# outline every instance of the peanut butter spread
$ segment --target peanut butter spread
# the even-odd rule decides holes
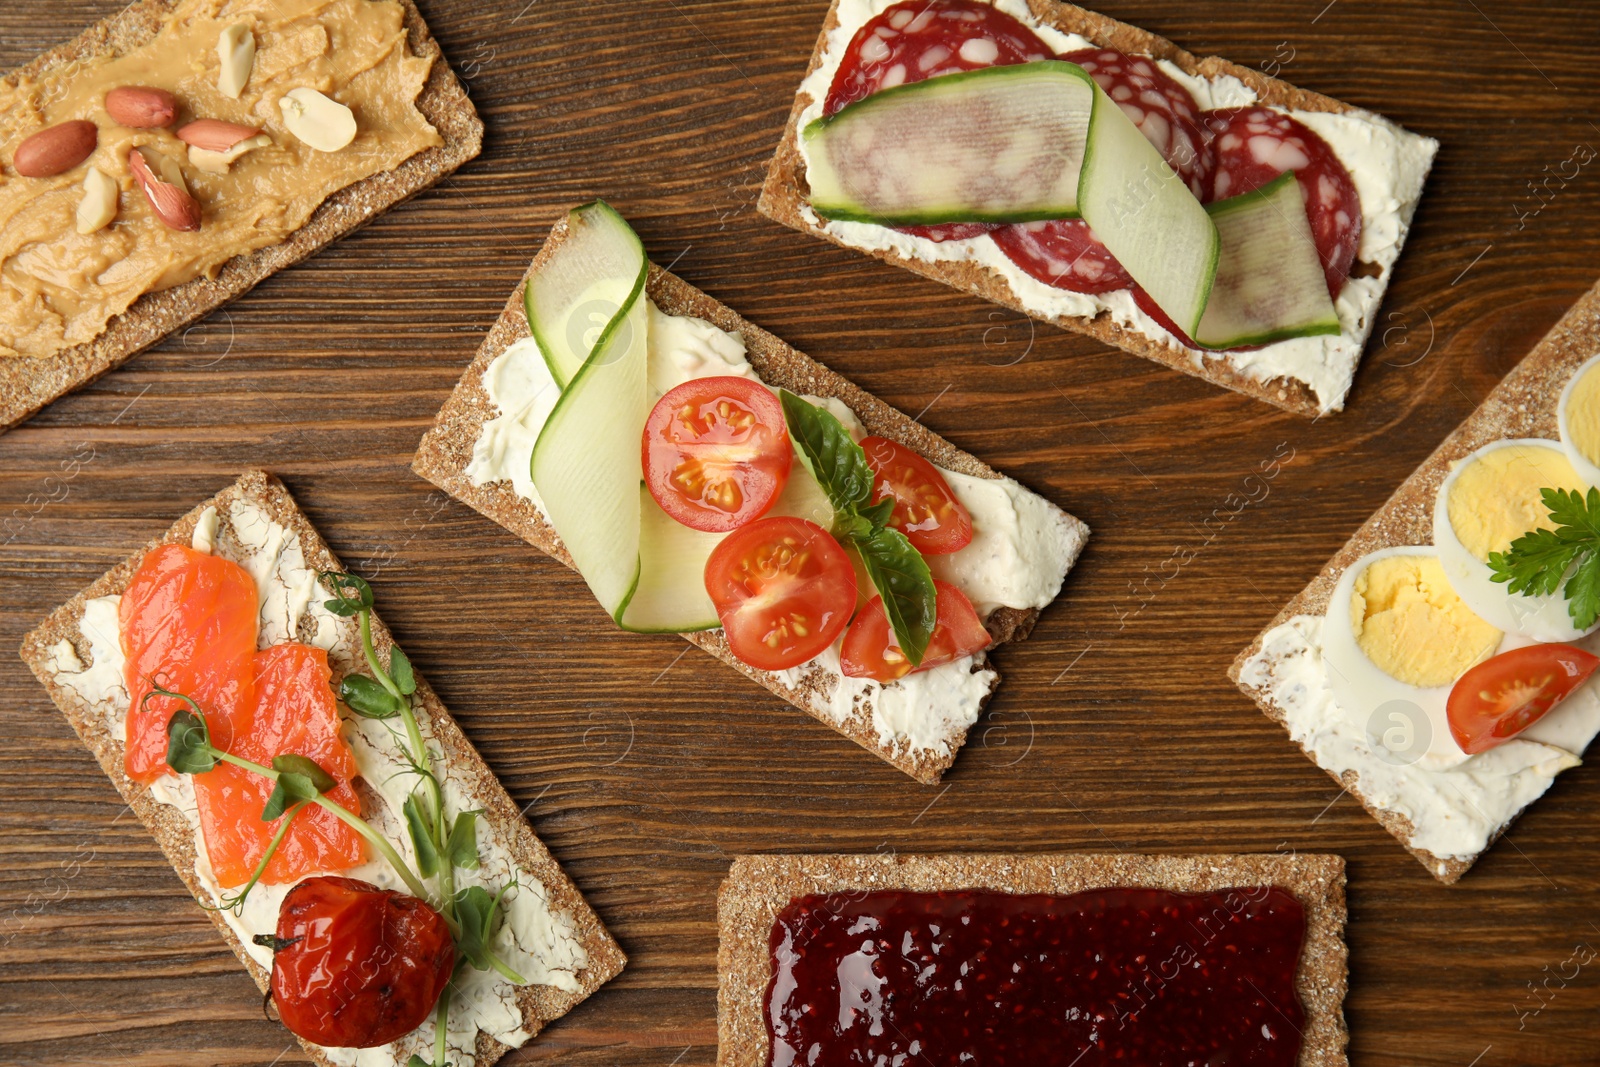
[[[79,59],[33,79],[13,77],[0,82],[0,209],[0,356],[45,357],[95,338],[140,296],[218,272],[231,257],[286,240],[332,194],[443,141],[414,104],[430,72],[431,60],[409,54],[401,6],[391,0],[178,0],[153,39],[130,52]],[[89,120],[98,127],[98,144],[87,160],[51,178],[22,177],[10,164],[19,145],[32,134],[70,120]],[[285,116],[293,90],[314,90],[352,110],[357,128],[353,141],[335,151],[321,151],[292,133]],[[220,168],[212,155],[206,171],[195,165],[176,131],[200,118],[259,128],[268,140]],[[180,177],[200,207],[201,226],[191,233],[171,228],[156,215],[130,168],[129,153],[140,148],[157,176]],[[177,117],[169,128],[135,129],[120,125],[106,113],[105,94],[123,85],[164,89],[177,98]],[[254,60],[238,100],[219,89],[219,39],[230,26],[247,25],[255,43]],[[93,167],[118,186],[113,222],[87,235],[78,232],[86,185],[100,184]]]

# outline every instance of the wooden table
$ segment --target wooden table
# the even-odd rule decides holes
[[[383,615],[632,957],[624,974],[507,1063],[706,1065],[715,1057],[715,891],[732,855],[758,851],[1006,850],[1335,851],[1349,858],[1352,1059],[1359,1064],[1575,1064],[1600,1045],[1600,961],[1571,970],[1600,946],[1600,773],[1568,772],[1456,888],[1441,887],[1225,679],[1231,657],[1599,275],[1600,171],[1530,189],[1599,149],[1600,45],[1589,4],[1430,0],[1105,2],[1106,13],[1385,114],[1445,144],[1346,412],[1313,424],[770,224],[752,206],[826,4],[651,0],[625,6],[564,0],[423,0],[421,6],[489,126],[485,154],[455,177],[0,438],[0,643],[11,648],[44,614],[249,465],[281,474],[346,563],[373,579]],[[409,473],[411,452],[563,206],[602,194],[634,222],[653,258],[1089,522],[1090,549],[1031,639],[996,656],[1006,683],[943,786],[925,789],[673,638],[615,633],[576,577]],[[0,1062],[265,1065],[299,1060],[235,961],[20,661],[0,656]],[[0,63],[11,68],[116,8],[115,0],[4,1]],[[1263,499],[1239,508],[1247,475],[1274,455],[1293,455]]]

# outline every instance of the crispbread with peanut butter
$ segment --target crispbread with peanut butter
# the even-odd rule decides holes
[[[1298,615],[1323,616],[1339,578],[1349,566],[1368,554],[1391,546],[1428,545],[1433,542],[1435,498],[1453,463],[1491,442],[1520,438],[1558,439],[1556,401],[1574,370],[1600,351],[1600,287],[1599,283],[1583,296],[1485,399],[1396,490],[1233,662],[1229,675],[1269,718],[1287,726],[1285,709],[1274,700],[1270,687],[1249,683],[1244,676],[1248,665],[1261,654],[1266,634]],[[1386,806],[1363,785],[1358,771],[1328,772],[1443,883],[1455,883],[1483,853],[1462,857],[1440,856],[1412,844],[1418,830],[1407,816]],[[1492,832],[1490,844],[1508,829],[1520,812],[1514,813]],[[1272,663],[1260,664],[1271,678]],[[1308,746],[1302,746],[1310,759],[1316,760]]]
[[[0,432],[17,424],[53,400],[88,383],[174,332],[239,296],[270,275],[301,260],[448,175],[480,152],[483,129],[474,107],[411,0],[397,0],[409,54],[432,63],[415,105],[441,141],[393,166],[347,185],[326,197],[305,222],[281,241],[226,260],[213,279],[203,274],[170,288],[145,293],[108,323],[99,334],[46,356],[0,358]],[[140,0],[8,76],[5,84],[12,87],[55,73],[70,72],[86,62],[116,57],[156,40],[164,19],[181,0]],[[143,199],[129,178],[121,194],[124,211],[144,212]],[[20,128],[7,139],[14,144],[32,128]],[[217,63],[214,50],[204,61]]]
[[[789,118],[768,169],[757,209],[773,220],[800,231],[866,254],[1028,315],[1297,414],[1312,417],[1343,407],[1343,395],[1327,410],[1309,384],[1288,376],[1262,378],[1219,354],[1200,354],[1170,339],[1149,337],[1137,328],[1119,325],[1108,310],[1092,316],[1045,315],[1030,309],[1002,274],[975,260],[928,261],[889,250],[857,247],[829,230],[810,208],[804,158],[799,147],[799,119],[814,100],[803,88],[797,93]],[[1197,57],[1163,37],[1072,4],[1045,0],[1025,0],[1026,8],[1039,23],[1068,34],[1082,35],[1095,46],[1169,62],[1187,74],[1210,79],[1235,78],[1265,106],[1302,111],[1360,115],[1385,122],[1356,107],[1214,56]],[[831,33],[839,26],[840,0],[832,0],[805,73],[808,78],[824,63]],[[1353,276],[1376,277],[1380,299],[1393,273],[1393,266],[1358,262]],[[1357,326],[1363,344],[1376,319],[1377,304]],[[1396,218],[1401,243],[1408,229],[1415,203]]]
[[[412,469],[442,489],[569,567],[573,563],[554,530],[531,502],[517,494],[508,481],[474,485],[467,472],[482,427],[497,414],[482,381],[491,363],[515,342],[529,336],[523,305],[523,286],[518,286],[419,447]],[[743,338],[748,361],[766,384],[803,394],[838,398],[854,411],[869,432],[897,440],[942,468],[979,478],[996,479],[1003,477],[975,457],[959,449],[671,273],[651,263],[646,293],[665,314],[696,316]],[[871,700],[859,699],[842,719],[827,709],[838,677],[813,665],[797,676],[758,670],[733,656],[719,629],[681,636],[923,783],[934,784],[953,762],[969,727],[953,728],[934,746],[918,748],[884,738],[875,726]],[[1027,637],[1040,611],[1000,607],[985,622],[996,644]],[[1068,563],[1075,560],[1089,532],[1082,522],[1049,504],[1066,545]],[[523,279],[540,269],[572,231],[563,215]],[[1000,679],[996,675],[988,688],[991,696]]]
[[[62,680],[58,659],[64,641],[72,647],[72,658],[92,666],[89,640],[81,630],[88,600],[122,593],[147,553],[161,544],[189,544],[203,511],[215,507],[226,535],[231,504],[241,500],[261,510],[297,543],[310,569],[339,572],[343,568],[280,482],[264,472],[250,472],[188,514],[62,606],[22,641],[21,654],[138,818],[153,836],[196,900],[210,902],[210,893],[196,875],[196,834],[187,817],[175,807],[156,801],[149,787],[131,781],[124,770],[124,743],[110,730],[105,702],[90,702]],[[532,1036],[579,1003],[622,970],[626,959],[599,919],[522,816],[519,809],[428,684],[417,677],[417,716],[442,752],[453,779],[458,770],[492,835],[509,853],[517,870],[538,879],[553,909],[568,914],[589,963],[576,973],[578,988],[572,992],[549,985],[525,986],[516,991],[524,1030]],[[270,973],[248,955],[244,944],[216,907],[207,906],[206,913],[264,993]],[[507,1051],[507,1046],[480,1031],[476,1046],[475,1067],[487,1067]],[[387,657],[394,646],[390,632],[374,614],[372,621],[373,639],[379,654]],[[325,1067],[334,1065],[322,1048],[302,1042],[308,1056]],[[302,619],[296,635],[308,639],[317,629],[310,617]],[[359,787],[367,800],[370,783]],[[335,687],[341,670],[335,665]]]
[[[1342,936],[1346,919],[1344,860],[1327,854],[1159,855],[1066,853],[1062,854],[846,855],[773,855],[736,857],[718,895],[718,1067],[762,1067],[769,1062],[770,1042],[763,1010],[772,971],[769,937],[776,916],[793,898],[806,895],[894,890],[932,892],[983,889],[1022,894],[1065,894],[1105,888],[1155,888],[1181,892],[1202,892],[1273,885],[1291,892],[1305,909],[1305,936],[1294,984],[1306,1014],[1298,1067],[1339,1067],[1347,1063],[1348,1034],[1342,1010],[1348,983],[1347,950]]]

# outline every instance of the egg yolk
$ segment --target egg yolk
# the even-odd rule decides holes
[[[1600,465],[1600,372],[1600,364],[1595,364],[1588,369],[1578,381],[1569,395],[1566,411],[1567,431],[1570,443],[1577,451],[1591,462]]]
[[[1583,491],[1587,488],[1559,448],[1531,445],[1509,445],[1472,458],[1453,483],[1447,503],[1449,521],[1459,541],[1478,561],[1487,563],[1490,553],[1506,551],[1514,539],[1532,530],[1551,526],[1540,492],[1544,487]]]
[[[1428,688],[1451,684],[1469,668],[1493,654],[1503,634],[1471,611],[1451,588],[1437,557],[1398,555],[1374,561],[1355,580],[1350,609],[1352,631],[1357,644],[1373,663],[1390,676],[1409,685]]]

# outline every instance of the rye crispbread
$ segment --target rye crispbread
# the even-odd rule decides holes
[[[1274,722],[1285,723],[1285,713],[1266,691],[1241,682],[1243,666],[1260,651],[1266,633],[1297,615],[1324,615],[1335,586],[1347,567],[1369,553],[1392,546],[1432,544],[1435,498],[1453,463],[1491,442],[1517,438],[1558,439],[1557,401],[1570,376],[1584,361],[1600,352],[1600,287],[1599,283],[1583,296],[1485,399],[1397,489],[1236,659],[1230,669],[1230,677]],[[1455,883],[1482,853],[1466,859],[1440,857],[1410,844],[1416,829],[1406,816],[1383,808],[1363,793],[1358,772],[1350,770],[1341,775],[1328,772],[1443,883]],[[1489,845],[1515,821],[1515,814],[1491,835]]]
[[[110,322],[95,339],[46,357],[0,359],[0,433],[24,421],[53,400],[82,387],[183,327],[237,298],[274,273],[299,262],[449,175],[480,152],[484,128],[466,91],[450,67],[412,0],[400,0],[412,54],[433,59],[430,74],[415,104],[438,132],[444,144],[419,152],[391,170],[355,182],[326,199],[302,227],[280,242],[228,260],[214,280],[201,276],[173,288],[146,294]],[[92,57],[118,54],[142,46],[158,34],[161,17],[176,0],[140,0],[85,30],[79,37],[41,55],[6,78],[33,76]]]
[[[87,702],[55,677],[52,650],[63,639],[72,643],[84,664],[91,661],[87,639],[79,631],[85,603],[92,598],[122,593],[146,553],[164,543],[188,544],[201,514],[209,506],[216,507],[224,531],[228,525],[228,505],[241,497],[256,505],[297,539],[311,570],[340,572],[344,569],[277,478],[254,470],[178,520],[166,533],[146,544],[53,613],[22,641],[21,655],[105,771],[125,801],[150,832],[197,901],[209,896],[195,874],[195,834],[183,813],[153,799],[149,788],[129,780],[124,769],[124,746],[107,728],[105,707]],[[581,1002],[622,969],[627,959],[599,919],[522,816],[519,809],[421,675],[417,675],[418,717],[452,769],[463,773],[469,793],[498,842],[509,851],[518,869],[536,877],[544,886],[552,909],[567,912],[588,955],[589,966],[578,973],[581,989],[573,994],[548,986],[528,986],[517,991],[526,1029],[531,1036]],[[217,910],[205,911],[264,993],[270,974],[256,963]],[[488,1067],[509,1049],[480,1031],[476,1051],[475,1067]],[[392,636],[374,612],[371,621],[373,641],[382,659],[393,646]],[[334,1067],[319,1047],[301,1041],[308,1055],[324,1067]],[[308,636],[309,618],[302,621],[302,636]],[[336,688],[341,676],[339,666],[334,666]]]
[[[996,303],[1201,379],[1310,418],[1325,413],[1308,384],[1285,376],[1261,381],[1234,367],[1226,357],[1201,357],[1174,341],[1159,340],[1113,322],[1109,315],[1046,318],[1028,309],[1000,274],[975,262],[929,262],[888,251],[855,248],[807,217],[808,201],[803,159],[798,148],[799,118],[813,100],[800,90],[768,170],[758,204],[759,211],[776,222],[872,256]],[[1197,57],[1160,36],[1075,5],[1044,0],[1026,0],[1031,13],[1042,24],[1085,37],[1098,46],[1170,62],[1189,74],[1210,78],[1234,76],[1255,92],[1260,104],[1292,110],[1339,113],[1361,112],[1358,108],[1216,57]],[[838,0],[832,1],[806,72],[808,77],[821,65],[830,32],[838,26]],[[1385,288],[1394,268],[1358,264],[1355,271],[1374,270]],[[1401,241],[1410,222],[1409,211],[1402,220]]]
[[[719,1067],[766,1067],[770,1051],[763,1011],[771,970],[768,938],[777,913],[796,896],[891,889],[928,892],[981,888],[1013,893],[1066,893],[1114,887],[1137,887],[1196,892],[1275,885],[1292,892],[1305,908],[1306,934],[1295,985],[1306,1013],[1299,1067],[1338,1067],[1347,1063],[1348,1034],[1342,1011],[1349,973],[1343,931],[1346,919],[1344,859],[1326,854],[1163,855],[1066,853],[903,856],[875,854],[742,856],[735,859],[719,894],[718,1009]]]
[[[466,473],[482,426],[497,414],[481,382],[490,363],[516,341],[529,337],[520,284],[418,448],[412,469],[432,483],[571,568],[573,564],[556,533],[529,501],[517,495],[508,482],[473,485]],[[869,432],[895,439],[943,468],[981,478],[1001,478],[994,470],[680,279],[652,263],[646,293],[665,314],[697,316],[744,338],[749,362],[765,383],[797,393],[839,398],[855,412]],[[872,724],[871,704],[860,703],[842,724],[821,710],[832,690],[831,676],[815,668],[791,686],[776,674],[749,667],[731,654],[719,629],[681,636],[923,783],[935,784],[953,762],[967,730],[951,733],[944,751],[892,746],[881,741]],[[1002,607],[985,620],[996,644],[1027,637],[1039,615],[1038,609],[1021,610]],[[1055,508],[1074,562],[1089,531],[1084,523]],[[571,231],[564,215],[523,278],[541,268]]]

